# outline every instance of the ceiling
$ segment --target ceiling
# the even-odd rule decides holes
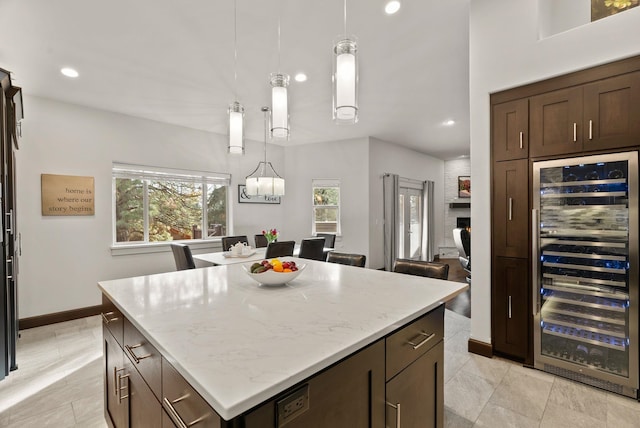
[[[332,42],[344,32],[343,0],[237,0],[237,99],[246,107],[246,138],[262,142],[264,133],[261,106],[270,104],[269,73],[279,70],[292,76],[302,70],[309,76],[305,83],[292,82],[289,91],[291,139],[277,144],[292,145],[372,136],[447,160],[469,153],[469,57],[468,22],[469,0],[430,1],[403,0],[399,13],[389,16],[382,11],[386,0],[347,0],[347,33],[357,35],[359,46],[359,122],[355,125],[334,125],[331,113]],[[109,0],[0,0],[0,67],[12,72],[15,85],[23,87],[24,93],[221,134],[226,134],[226,109],[234,99],[234,2],[230,0]],[[58,71],[65,66],[76,68],[81,76],[72,80]],[[278,17],[281,21],[281,53],[278,61],[277,37]],[[448,119],[457,121],[453,126],[442,125]]]

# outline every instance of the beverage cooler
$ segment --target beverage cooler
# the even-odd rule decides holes
[[[532,222],[533,246],[534,363],[536,368],[608,390],[636,398],[639,386],[638,329],[638,152],[629,152],[538,162],[533,163],[534,182]]]

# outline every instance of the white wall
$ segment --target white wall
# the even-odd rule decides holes
[[[556,35],[542,40],[538,40],[538,17],[537,2],[526,0],[505,1],[501,0],[476,0],[471,2],[470,13],[470,105],[471,127],[471,174],[473,178],[473,203],[471,208],[473,228],[472,250],[473,264],[473,287],[471,338],[490,343],[490,244],[490,119],[489,94],[501,90],[623,58],[640,54],[640,45],[636,36],[640,27],[640,7]]]
[[[112,161],[167,167],[232,173],[233,213],[236,233],[252,235],[266,226],[281,227],[285,205],[237,204],[237,184],[242,182],[263,156],[263,143],[247,141],[247,156],[231,157],[226,154],[226,140],[223,136],[34,97],[25,96],[23,134],[17,157],[18,226],[22,237],[19,282],[19,309],[21,318],[96,305],[101,302],[96,283],[101,280],[175,270],[175,265],[170,251],[158,253],[121,256],[112,256],[110,249],[112,243],[111,172]],[[41,217],[40,178],[41,173],[95,176],[95,215],[83,217]],[[269,146],[270,159],[281,174],[285,173],[281,147]]]
[[[382,177],[384,173],[397,173],[400,177],[424,181],[434,181],[434,223],[436,231],[434,244],[436,251],[444,243],[444,161],[394,144],[370,137],[369,180],[369,234],[370,238],[368,264],[369,268],[384,268],[383,183]]]
[[[287,182],[285,211],[283,228],[289,236],[297,241],[311,236],[312,226],[312,179],[340,179],[340,215],[342,234],[336,241],[336,250],[367,255],[369,244],[368,227],[364,207],[368,206],[369,201],[368,186],[368,138],[348,140],[325,142],[313,144],[292,146],[286,149],[286,170],[290,178]]]
[[[453,237],[453,229],[457,226],[456,221],[457,217],[470,217],[470,208],[449,208],[449,202],[458,199],[458,176],[470,176],[471,170],[470,158],[447,160],[444,165],[444,183],[445,201],[444,212],[445,226],[444,247],[451,247],[455,248],[455,243]],[[471,202],[471,198],[463,200],[457,202]],[[458,251],[456,249],[452,256],[457,258]],[[474,182],[472,179],[472,196],[474,193]]]

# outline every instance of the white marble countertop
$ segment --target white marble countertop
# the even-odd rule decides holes
[[[242,263],[100,282],[98,286],[104,293],[224,419],[229,420],[270,398],[413,320],[467,288],[466,284],[295,258],[297,263],[307,263],[306,270],[288,285],[271,287],[259,285],[246,274]]]

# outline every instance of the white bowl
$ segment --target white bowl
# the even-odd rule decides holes
[[[285,284],[293,280],[299,276],[305,268],[307,264],[296,264],[298,271],[288,272],[277,272],[270,270],[260,273],[250,273],[250,268],[253,263],[244,265],[243,267],[248,276],[257,282],[264,285],[278,285]]]

